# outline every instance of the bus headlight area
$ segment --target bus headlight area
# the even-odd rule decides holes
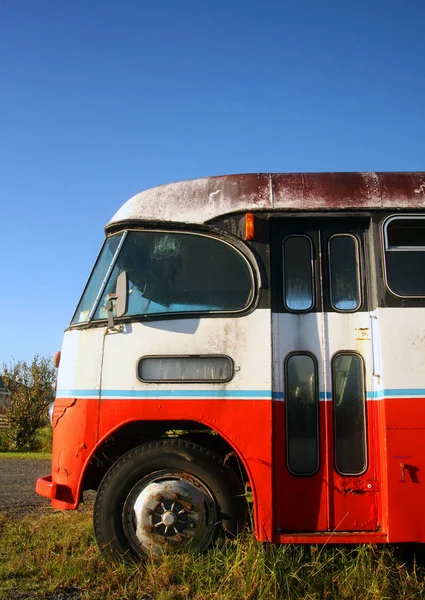
[[[53,427],[53,416],[54,406],[54,402],[51,402],[48,409],[48,415],[50,426]]]

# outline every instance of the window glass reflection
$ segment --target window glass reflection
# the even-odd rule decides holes
[[[387,224],[385,231],[386,240],[385,255],[386,269],[388,286],[392,291],[400,296],[425,296],[425,218],[415,217],[417,218],[401,218],[391,219]]]
[[[363,360],[360,355],[344,353],[336,356],[333,361],[333,375],[335,438],[335,458],[337,471],[345,475],[354,475],[361,474],[366,468],[366,422],[365,401],[364,368]]]
[[[359,261],[357,239],[350,235],[336,235],[331,238],[329,244],[330,275],[331,291],[331,304],[335,309],[343,311],[352,311],[358,309],[361,303],[360,296]]]
[[[289,357],[286,362],[286,384],[285,388],[287,440],[287,461],[289,470],[295,474],[308,475],[317,471],[319,463],[318,450],[318,401],[316,363],[312,356],[304,354],[296,354]]]
[[[150,381],[229,381],[233,374],[233,363],[229,357],[221,356],[195,356],[175,357],[160,356],[156,357],[143,357],[139,363],[138,369],[139,377],[143,380]]]
[[[100,290],[103,282],[117,249],[122,236],[122,233],[106,238],[97,260],[85,289],[82,297],[78,305],[72,320],[72,324],[87,322],[91,310],[95,302],[96,297]]]
[[[102,284],[109,268],[121,235],[109,238],[106,242],[73,320],[75,324],[87,319],[94,307],[97,295],[103,292],[92,317],[96,320],[108,318],[107,307],[108,301],[116,297],[117,279],[123,271],[127,276],[127,309],[124,316],[139,316],[176,313],[194,313],[216,311],[240,311],[247,307],[253,299],[254,291],[252,271],[246,258],[231,245],[218,239],[203,235],[174,232],[152,231],[129,231],[118,253],[115,264],[103,288]]]
[[[309,237],[303,236],[291,236],[284,239],[283,250],[284,278],[284,302],[287,309],[294,311],[306,311],[312,308],[314,302],[313,289],[313,268],[312,243]]]

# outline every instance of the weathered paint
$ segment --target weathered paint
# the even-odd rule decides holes
[[[383,308],[375,305],[373,310],[350,314],[312,313],[295,320],[286,314],[260,308],[242,318],[178,319],[124,324],[121,333],[105,335],[105,327],[70,329],[65,333],[55,406],[52,475],[38,481],[37,492],[52,499],[53,506],[70,510],[78,506],[84,474],[92,455],[113,432],[130,422],[188,421],[205,425],[226,440],[246,469],[253,494],[255,531],[261,541],[313,543],[332,542],[344,543],[402,541],[425,541],[424,492],[425,369],[423,308]],[[375,173],[325,174],[229,175],[167,186],[141,193],[122,207],[108,226],[116,227],[118,222],[137,221],[204,223],[221,215],[245,210],[278,211],[374,210],[407,208],[425,214],[425,173]],[[313,352],[322,366],[319,374],[320,446],[322,461],[319,471],[311,478],[292,476],[286,468],[285,407],[282,364],[289,351],[306,350]],[[358,477],[341,477],[335,469],[329,358],[339,350],[354,350],[363,356],[366,368],[368,447],[368,469]],[[179,354],[221,353],[230,356],[236,364],[235,376],[230,382],[219,384],[149,384],[138,379],[136,372],[137,359],[144,355],[159,355],[172,352]]]
[[[266,174],[253,174],[249,175],[233,175],[200,179],[170,184],[147,190],[138,194],[126,202],[113,217],[108,226],[121,221],[131,220],[166,221],[194,223],[201,223],[224,214],[251,209],[263,210],[272,208],[270,177]]]
[[[58,422],[55,431],[52,456],[52,480],[57,486],[56,495],[51,503],[54,507],[62,509],[75,509],[79,503],[83,473],[96,449],[115,430],[132,421],[191,421],[208,426],[232,444],[237,454],[241,459],[248,473],[253,493],[257,501],[255,518],[257,535],[264,540],[271,540],[272,506],[272,497],[270,493],[272,482],[272,448],[270,435],[260,435],[261,430],[270,432],[272,405],[271,398],[262,400],[239,399],[235,397],[225,400],[207,399],[195,396],[191,400],[155,398],[149,400],[135,399],[124,392],[114,397],[113,394],[101,403],[101,424],[97,440],[94,428],[83,428],[87,423],[96,423],[99,406],[99,401],[79,398]]]
[[[334,210],[347,209],[367,210],[393,208],[408,208],[412,209],[425,207],[425,173],[311,173],[226,175],[169,184],[150,189],[137,194],[125,203],[112,218],[106,229],[120,222],[132,221],[205,223],[219,216],[244,211],[265,211],[269,210],[290,211],[301,211],[330,209]]]
[[[103,425],[98,443],[90,428],[83,435],[75,434],[83,423],[95,421],[99,406],[98,401],[79,399],[59,422],[56,429],[53,450],[52,473],[36,490],[43,496],[53,498],[52,505],[60,509],[73,509],[78,506],[82,474],[97,446],[115,429],[132,420],[192,420],[206,424],[231,441],[238,439],[235,449],[247,470],[255,499],[255,532],[259,540],[266,541],[317,543],[327,541],[342,542],[369,541],[425,541],[425,523],[422,517],[423,499],[422,452],[424,429],[419,426],[399,428],[400,414],[410,414],[416,424],[425,422],[425,397],[410,399],[389,397],[374,401],[368,401],[368,421],[375,431],[380,428],[383,415],[391,422],[396,422],[398,427],[389,427],[385,437],[386,441],[370,448],[369,460],[374,460],[379,474],[385,474],[378,485],[373,477],[363,480],[354,478],[349,482],[327,477],[320,471],[305,489],[306,478],[296,478],[285,472],[285,446],[282,438],[276,443],[273,455],[269,436],[260,432],[268,430],[271,420],[284,426],[284,402],[233,399],[219,404],[219,415],[206,420],[206,415],[217,415],[217,401],[198,398],[182,401],[152,399],[150,402],[124,399],[120,396],[103,403]],[[378,526],[361,538],[359,534],[370,527],[369,497],[374,499]],[[330,489],[334,497],[335,514],[332,528],[328,524],[326,495]],[[344,525],[344,518],[353,511],[354,502],[358,525],[351,528],[357,533],[349,533]],[[278,468],[282,474],[275,498],[272,493],[272,475]],[[322,447],[326,463],[333,463],[332,450]],[[331,402],[320,402],[322,421],[324,411],[331,412]],[[403,479],[402,465],[406,465]]]

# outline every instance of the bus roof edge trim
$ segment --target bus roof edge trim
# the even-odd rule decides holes
[[[106,230],[123,221],[179,222],[183,223],[202,224],[226,214],[249,211],[281,211],[335,209],[362,209],[366,210],[399,208],[414,209],[425,208],[425,172],[385,173],[366,172],[362,173],[267,173],[228,175],[191,180],[168,184],[146,190],[132,197],[119,209],[106,226]]]

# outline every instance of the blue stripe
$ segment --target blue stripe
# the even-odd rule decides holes
[[[401,397],[405,396],[412,397],[425,397],[425,389],[411,389],[402,388],[398,389],[386,389],[378,391],[367,391],[367,398],[373,399],[377,399],[395,397]]]
[[[280,391],[273,392],[269,390],[199,390],[195,389],[153,390],[105,390],[93,389],[91,390],[61,389],[56,392],[56,397],[99,397],[100,395],[104,398],[171,398],[175,397],[194,398],[235,398],[244,397],[249,398],[284,399],[284,393]],[[378,399],[396,397],[425,397],[425,389],[409,389],[401,388],[376,391],[367,391],[367,399]],[[319,393],[320,400],[328,400],[332,399],[332,393],[328,391]]]
[[[142,398],[177,397],[196,397],[215,398],[238,397],[271,398],[272,394],[271,390],[178,390],[102,390],[101,397],[127,397]],[[88,396],[99,396],[100,390],[57,390],[56,396],[68,397],[77,396],[85,397]]]
[[[384,394],[382,395],[395,397],[400,396],[425,396],[425,389],[416,389],[412,388],[414,389],[398,389],[384,390]]]

